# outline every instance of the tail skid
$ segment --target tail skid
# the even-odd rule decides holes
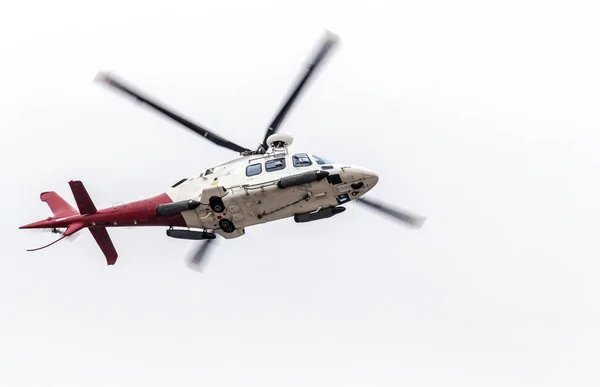
[[[87,215],[95,213],[97,210],[86,189],[81,181],[75,180],[69,182],[70,187],[79,209],[78,211],[55,192],[43,192],[40,196],[41,201],[46,202],[54,216],[46,220],[20,227],[23,228],[53,228],[48,221],[52,221],[78,215]],[[108,265],[115,265],[118,255],[110,237],[105,227],[95,227],[89,229],[92,235],[105,256]],[[75,222],[70,224],[62,236],[53,242],[42,247],[26,250],[29,251],[38,251],[47,248],[87,227],[85,223],[76,220]]]
[[[64,239],[65,238],[75,234],[76,233],[81,230],[85,227],[83,223],[74,223],[69,226],[68,226],[66,230],[60,238],[51,243],[41,247],[27,250],[28,251],[36,251],[47,248],[48,247]]]
[[[67,236],[63,234],[60,238],[44,246],[32,249],[28,249],[27,251],[29,252],[38,251],[46,248],[53,245],[58,242],[67,237]]]

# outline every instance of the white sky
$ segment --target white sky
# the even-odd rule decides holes
[[[598,304],[600,265],[600,168],[599,143],[600,69],[598,5],[571,1],[520,1],[487,2],[459,1],[280,2],[16,1],[0,5],[0,89],[2,248],[0,263],[0,386],[457,386],[597,386],[600,382],[600,314]],[[89,233],[34,254],[24,250],[51,241],[54,235],[17,229],[20,225],[44,218],[50,213],[38,193],[53,189],[73,203],[67,180],[82,179],[98,207],[159,194],[176,181],[235,156],[91,81],[98,70],[111,70],[200,123],[245,146],[254,147],[321,35],[322,27],[340,34],[341,42],[284,123],[283,130],[295,136],[294,148],[377,170],[381,182],[370,195],[429,217],[423,230],[408,230],[355,205],[339,217],[300,226],[290,220],[248,229],[245,237],[220,243],[204,275],[189,270],[183,261],[194,244],[167,238],[163,229],[109,230],[120,256],[115,267],[108,267]]]

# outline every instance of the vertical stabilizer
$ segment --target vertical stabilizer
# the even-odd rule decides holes
[[[86,189],[82,182],[77,180],[68,181],[78,207],[81,214],[84,215],[95,213],[97,210]]]
[[[53,214],[54,218],[61,218],[79,214],[79,212],[74,208],[59,195],[55,192],[44,192],[40,194],[40,198],[43,202],[47,203]]]
[[[117,259],[118,254],[110,237],[106,228],[104,227],[95,227],[89,229],[92,235],[96,241],[102,251],[106,257],[107,265],[114,265]]]

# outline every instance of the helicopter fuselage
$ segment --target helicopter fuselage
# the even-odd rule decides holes
[[[70,235],[84,228],[92,230],[116,227],[131,227],[160,226],[174,228],[209,230],[229,239],[244,235],[246,227],[291,217],[297,222],[305,222],[327,218],[343,212],[342,204],[360,198],[377,184],[379,178],[373,171],[348,164],[333,163],[308,153],[291,153],[287,147],[279,149],[269,149],[267,153],[244,156],[206,170],[198,175],[178,181],[165,192],[149,198],[97,210],[81,181],[69,181],[80,211],[73,208],[54,192],[43,192],[40,197],[52,208],[54,216],[20,227],[24,229],[44,228],[51,229],[67,228],[65,235]],[[211,204],[216,197],[219,201],[220,209]],[[199,234],[188,233],[194,240]],[[188,210],[188,204],[195,204],[194,208]],[[223,222],[228,222],[230,227],[223,227]]]
[[[186,227],[213,230],[228,239],[243,235],[246,227],[294,216],[301,216],[295,220],[301,222],[311,218],[301,217],[302,214],[313,214],[315,219],[320,219],[318,213],[346,203],[363,195],[377,184],[379,178],[373,171],[348,164],[333,163],[308,153],[294,153],[285,148],[273,149],[266,153],[245,156],[207,170],[194,177],[180,181],[166,191],[166,195],[175,203],[193,200],[204,204],[195,209],[181,212]],[[217,188],[221,188],[223,212],[216,212],[207,205],[213,191],[218,192]],[[233,224],[236,230],[225,230],[219,226],[221,219],[229,219]],[[295,176],[320,176],[305,182]],[[288,182],[283,189],[281,182]]]

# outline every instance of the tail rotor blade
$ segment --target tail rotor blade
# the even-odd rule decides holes
[[[360,198],[356,201],[367,206],[372,209],[379,211],[379,212],[403,223],[416,228],[420,228],[424,223],[426,219],[425,217],[417,216],[410,213],[406,211],[397,209],[378,201],[375,201],[371,199]]]

